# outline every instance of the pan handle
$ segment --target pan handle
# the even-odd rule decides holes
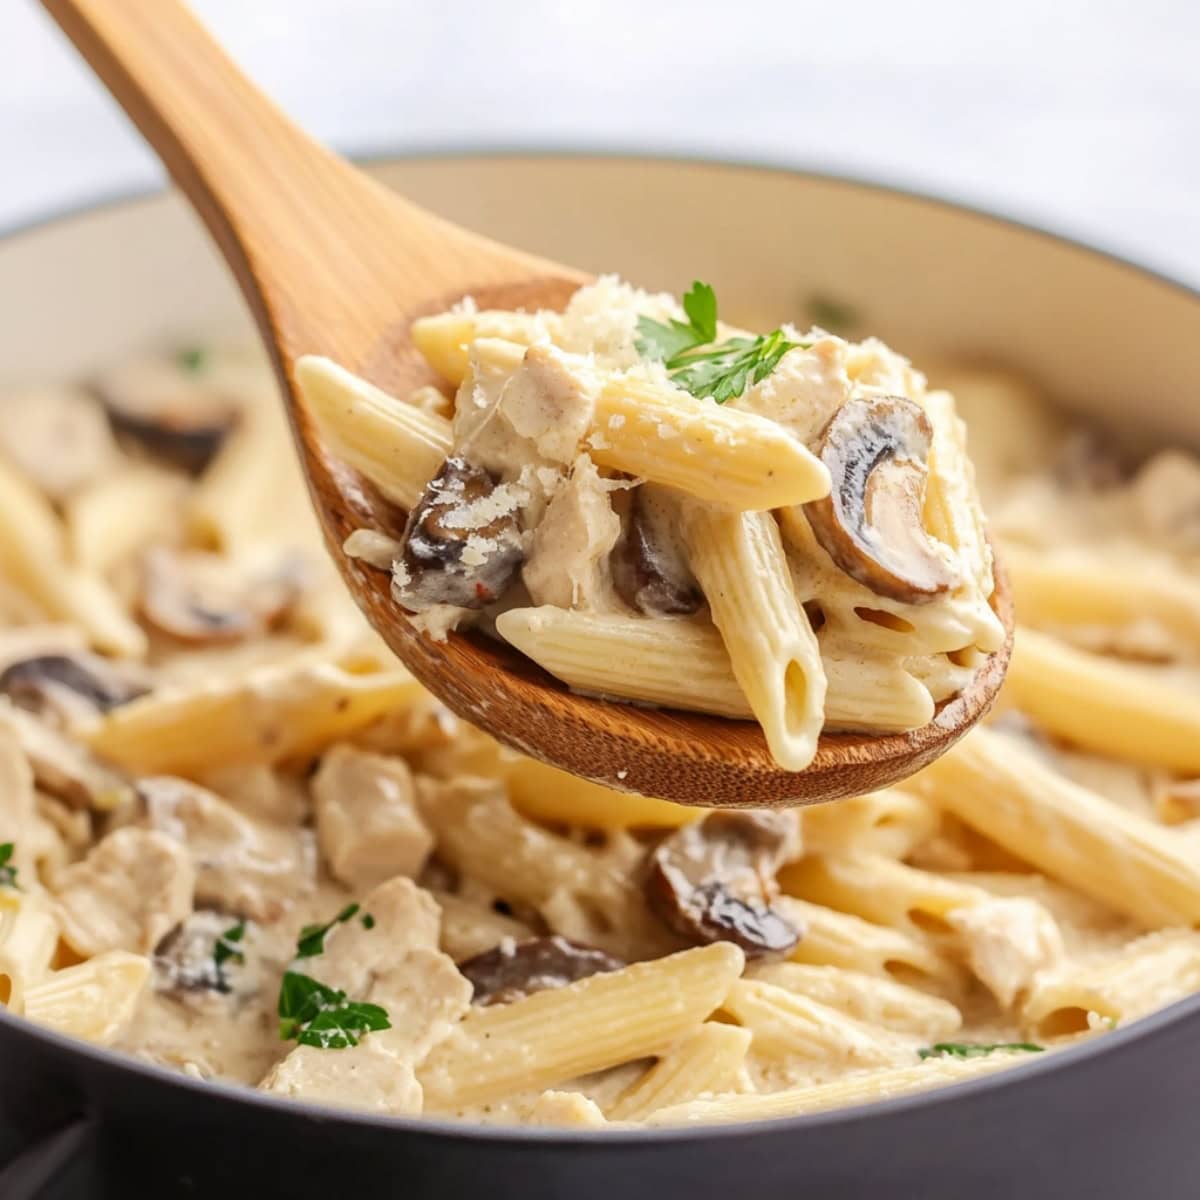
[[[98,1179],[94,1164],[96,1144],[96,1124],[90,1116],[82,1115],[40,1137],[0,1170],[0,1196],[7,1200],[63,1200],[99,1196],[89,1187],[98,1187]]]

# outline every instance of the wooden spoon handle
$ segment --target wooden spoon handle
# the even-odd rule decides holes
[[[239,281],[268,343],[281,351],[281,366],[303,352],[325,353],[355,364],[380,332],[395,323],[403,291],[419,295],[421,282],[453,276],[455,260],[461,261],[463,282],[511,273],[523,257],[456,227],[407,203],[309,138],[239,71],[186,6],[177,0],[42,0],[49,11],[142,132],[204,220]]]

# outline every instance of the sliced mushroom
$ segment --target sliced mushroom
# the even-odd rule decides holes
[[[170,462],[193,474],[204,470],[238,420],[238,407],[232,399],[214,387],[205,377],[203,358],[183,354],[175,359],[167,357],[132,361],[106,373],[96,381],[96,390],[116,433],[154,457]]]
[[[6,411],[20,413],[20,419],[0,420],[0,451],[52,500],[61,501],[73,492],[94,482],[117,466],[119,453],[103,409],[94,397],[74,388],[42,388],[5,397],[5,401],[16,406]]]
[[[163,632],[179,640],[201,645],[235,642],[260,635],[281,622],[303,592],[306,574],[303,563],[288,556],[263,570],[248,572],[221,556],[200,552],[179,552],[157,546],[144,556],[141,601],[141,609],[146,620]]]
[[[493,948],[459,963],[457,968],[474,986],[473,1003],[481,1005],[506,1004],[538,991],[557,988],[592,975],[616,970],[626,965],[623,961],[600,950],[555,935],[516,942],[508,938]]]
[[[794,852],[797,825],[793,814],[770,812],[715,812],[667,837],[651,855],[647,889],[648,902],[668,926],[693,943],[732,941],[750,956],[787,952],[798,943],[802,930],[771,906],[778,893],[773,879],[778,866]]]
[[[242,990],[238,985],[246,974],[237,969],[235,956],[245,952],[239,949],[241,943],[225,939],[225,935],[239,927],[238,917],[211,909],[198,909],[162,938],[154,950],[153,959],[156,990],[189,993],[206,992],[229,993]],[[224,944],[230,950],[222,962],[217,954],[218,944]]]
[[[913,604],[926,603],[956,586],[957,578],[949,563],[940,555],[924,527],[922,514],[932,433],[928,418],[919,405],[901,396],[870,396],[849,400],[837,412],[824,430],[819,455],[832,476],[831,494],[804,507],[816,539],[843,571],[878,595]]]
[[[86,651],[72,654],[45,654],[13,662],[0,673],[0,692],[7,694],[16,705],[66,726],[77,718],[106,712],[146,694],[150,689],[149,684],[129,669]]]
[[[4,703],[0,707],[0,719],[13,728],[33,771],[38,788],[76,808],[87,808],[99,812],[113,813],[131,808],[136,797],[135,789],[126,778],[99,761],[79,742],[67,737],[30,713]]]
[[[703,595],[695,581],[662,513],[645,486],[640,486],[618,494],[626,498],[622,533],[611,557],[612,580],[618,594],[630,608],[648,615],[691,615],[703,605]]]
[[[516,492],[508,485],[499,485],[489,472],[458,457],[448,457],[410,515],[404,531],[402,557],[396,565],[392,592],[399,603],[419,613],[440,604],[480,610],[500,597],[516,576],[523,559]]]

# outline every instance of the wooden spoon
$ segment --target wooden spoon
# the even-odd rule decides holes
[[[879,737],[825,735],[812,766],[798,775],[777,768],[756,725],[675,711],[651,710],[579,697],[506,646],[480,637],[453,635],[441,645],[416,632],[390,597],[387,577],[342,554],[343,539],[356,528],[386,525],[368,487],[324,451],[296,390],[293,364],[305,353],[327,356],[398,396],[431,378],[407,333],[414,318],[442,310],[469,293],[485,307],[560,308],[588,276],[474,235],[413,206],[308,138],[242,76],[186,8],[175,0],[42,0],[48,9],[142,132],[200,214],[240,283],[272,355],[327,544],[360,608],[416,677],[460,716],[527,754],[616,788],[708,807],[813,803],[858,794],[899,781],[940,755],[988,710],[1006,669],[1010,645],[990,657],[966,691],[942,706],[931,724],[912,733]],[[1012,636],[1007,586],[999,572],[995,604]]]

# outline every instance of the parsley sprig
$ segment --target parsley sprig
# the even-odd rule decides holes
[[[350,921],[360,910],[360,904],[350,903],[328,923],[307,925],[302,928],[297,946],[296,958],[307,958],[319,955],[324,951],[324,938],[337,925]]]
[[[246,931],[246,920],[242,919],[221,934],[214,943],[213,956],[215,963],[219,967],[230,961],[242,965],[245,961],[244,950],[237,944],[243,941]]]
[[[350,1001],[344,991],[332,988],[304,974],[288,970],[283,976],[278,1003],[279,1035],[282,1040],[296,1040],[299,1044],[325,1049],[340,1049],[357,1045],[363,1033],[391,1028],[387,1010],[376,1004]]]
[[[963,1059],[982,1057],[998,1051],[1019,1052],[1042,1052],[1044,1047],[1031,1043],[955,1043],[943,1042],[919,1050],[918,1055],[922,1060],[937,1057],[949,1057]]]
[[[15,844],[10,842],[0,844],[0,886],[21,890],[17,878],[18,868],[10,863],[15,850]]]
[[[636,348],[644,358],[663,361],[671,380],[698,398],[711,397],[717,404],[723,404],[743,393],[750,384],[757,384],[773,372],[786,353],[795,348],[807,348],[811,343],[791,342],[780,329],[752,338],[735,336],[717,344],[717,301],[712,286],[695,280],[692,287],[681,299],[687,322],[672,319],[665,324],[644,316],[638,318]]]
[[[339,1049],[356,1046],[364,1033],[391,1028],[387,1011],[379,1005],[349,1000],[346,993],[321,982],[304,973],[290,968],[283,973],[277,1008],[280,1038],[323,1049]],[[351,920],[362,911],[360,904],[352,903],[343,908],[330,922],[305,926],[301,931],[297,946],[296,959],[315,958],[324,952],[325,937],[336,926]],[[362,926],[369,931],[375,927],[375,918],[368,912],[359,917]]]

